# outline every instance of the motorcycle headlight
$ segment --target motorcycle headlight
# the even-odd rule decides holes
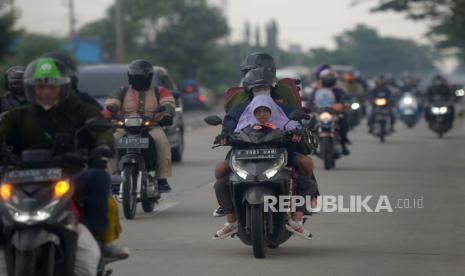
[[[384,98],[377,98],[375,101],[375,105],[379,106],[383,106],[387,105],[387,100]]]
[[[328,122],[332,120],[333,116],[328,112],[324,112],[319,115],[320,120],[324,122]]]
[[[431,112],[436,115],[442,115],[447,113],[448,112],[448,108],[444,106],[442,107],[433,107],[431,108]]]
[[[413,104],[413,99],[409,97],[407,97],[403,99],[403,102],[405,105],[409,105]]]
[[[10,201],[13,195],[13,187],[11,184],[5,183],[1,185],[0,190],[0,196],[2,200],[6,202]]]
[[[465,89],[460,89],[455,92],[455,93],[457,97],[461,97],[465,96]]]
[[[128,127],[138,127],[142,126],[143,122],[143,119],[141,118],[126,118],[124,121],[124,125]]]
[[[278,171],[282,169],[286,162],[286,155],[283,153],[272,165],[269,169],[264,172],[264,176],[265,175],[267,179],[271,179],[274,175],[275,176]]]
[[[67,194],[71,189],[70,183],[67,181],[58,181],[55,185],[54,189],[54,193],[55,197],[60,198]]]
[[[57,199],[41,209],[34,212],[28,212],[20,210],[9,204],[6,204],[9,213],[13,220],[14,220],[19,223],[22,223],[30,225],[44,221],[51,217],[51,215],[55,207],[59,202],[59,200]]]
[[[351,109],[354,110],[358,110],[360,108],[360,104],[358,103],[352,103],[351,105]]]
[[[240,165],[240,162],[237,161],[234,155],[232,158],[231,167],[234,172],[243,179],[246,180],[248,175],[249,175],[247,171],[243,169]]]

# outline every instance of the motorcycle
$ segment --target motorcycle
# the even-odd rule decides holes
[[[451,110],[448,104],[440,101],[437,101],[430,104],[427,110],[427,119],[429,126],[429,128],[438,134],[439,138],[443,137],[444,133],[448,132],[452,127],[452,123],[450,119],[451,115]]]
[[[324,166],[326,170],[329,170],[335,168],[336,160],[342,156],[342,148],[341,146],[337,120],[339,120],[337,116],[329,107],[320,111],[318,117],[317,116],[318,122],[317,126],[319,141],[319,146],[316,153],[324,162]]]
[[[405,92],[401,98],[399,99],[398,106],[398,112],[400,116],[400,119],[405,123],[408,128],[413,128],[418,122],[419,121],[421,112],[420,105],[417,99],[413,94],[409,92]]]
[[[384,143],[386,136],[390,135],[391,133],[390,129],[387,127],[391,125],[391,111],[388,106],[388,102],[386,98],[376,98],[373,105],[372,115],[373,117],[373,135],[379,138],[382,143]]]
[[[266,258],[266,248],[276,248],[290,238],[292,234],[285,228],[290,214],[281,212],[264,212],[264,196],[281,196],[292,195],[292,170],[286,167],[288,157],[286,147],[290,142],[289,133],[281,130],[273,130],[263,126],[255,127],[250,126],[229,137],[229,144],[233,147],[229,159],[229,163],[232,171],[229,184],[236,217],[238,222],[238,236],[242,242],[253,247],[254,258]],[[297,111],[288,116],[291,120],[300,121],[309,117],[305,112]],[[204,121],[210,125],[222,125],[222,120],[217,116],[208,116]]]
[[[21,153],[21,159],[12,153],[10,149],[4,145],[0,150],[5,165],[1,169],[0,173],[3,177],[0,187],[0,222],[2,234],[2,241],[8,274],[12,276],[51,276],[74,275],[78,236],[78,220],[80,203],[74,200],[75,187],[71,176],[76,172],[86,167],[87,163],[95,158],[108,159],[112,154],[110,149],[87,155],[78,149],[78,136],[84,129],[103,129],[111,127],[107,120],[100,118],[95,118],[88,121],[85,126],[76,132],[75,136],[55,140],[55,145],[62,145],[52,150],[26,150]],[[105,269],[103,258],[97,275],[110,275],[111,271]],[[72,146],[66,143],[74,139]]]
[[[154,126],[153,117],[141,115],[122,116],[118,115],[113,115],[112,119],[116,120],[115,127],[125,129],[125,133],[117,142],[119,161],[119,168],[121,172],[121,179],[115,181],[119,189],[119,198],[122,202],[124,217],[130,220],[134,219],[136,213],[138,200],[142,206],[143,211],[148,213],[153,212],[155,205],[161,198],[155,176],[149,176],[149,168],[156,168],[155,164],[150,164],[151,159],[147,157],[155,152],[155,145],[153,139],[149,134],[150,129]],[[113,114],[119,113],[112,105],[106,108]],[[166,107],[160,106],[155,112],[155,114],[164,112]]]
[[[350,129],[352,129],[359,125],[361,120],[363,116],[363,103],[356,97],[352,97],[350,103],[350,107],[347,112],[349,125]]]

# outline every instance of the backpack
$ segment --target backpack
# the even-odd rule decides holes
[[[287,78],[283,79],[280,79],[277,84],[275,89],[276,97],[281,100],[286,104],[292,107],[297,108],[301,108],[302,104],[301,102],[300,91],[294,79]],[[227,90],[225,94],[224,100],[225,102],[224,106],[226,113],[227,113],[235,107],[240,104],[249,100],[249,98],[243,87],[232,87]]]
[[[119,93],[116,98],[117,98],[122,104],[124,100],[128,91],[129,87],[130,86],[121,86],[120,89]],[[160,94],[159,87],[153,86],[154,90],[158,105],[160,102]]]

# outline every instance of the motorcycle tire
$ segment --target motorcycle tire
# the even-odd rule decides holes
[[[143,176],[142,182],[141,197],[141,202],[142,208],[144,212],[149,213],[153,212],[155,207],[156,201],[156,199],[148,195],[147,186],[149,181],[147,176]]]
[[[122,202],[123,208],[123,212],[126,219],[130,220],[134,219],[136,213],[137,207],[137,181],[138,173],[136,167],[132,165],[127,165],[123,170],[123,181],[122,185],[123,197]]]
[[[267,247],[265,227],[265,218],[263,210],[263,204],[255,204],[250,206],[250,210],[251,214],[250,213],[251,223],[251,238],[253,250],[254,257],[260,259],[266,257],[266,249]]]

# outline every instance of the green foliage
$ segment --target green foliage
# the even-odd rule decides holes
[[[0,63],[11,53],[11,49],[12,43],[13,43],[16,36],[16,32],[13,29],[14,24],[15,20],[15,14],[12,12],[8,12],[1,14],[0,12]],[[1,8],[0,11],[1,13]]]
[[[223,64],[218,55],[224,50],[217,45],[217,40],[226,36],[229,31],[225,17],[219,10],[208,5],[206,0],[123,0],[125,45],[127,62],[135,58],[144,58],[158,65],[166,66],[171,73],[178,81],[187,78],[192,78],[213,86],[217,85],[220,79],[217,75],[222,70]],[[102,39],[106,60],[115,61],[115,24],[114,7],[110,7],[105,18],[86,25],[80,31],[80,36],[96,36]]]
[[[12,64],[18,64],[27,65],[28,63],[44,54],[44,53],[52,51],[62,51],[63,42],[61,39],[49,36],[44,35],[23,33],[17,41],[14,50],[16,55],[8,61]]]
[[[312,49],[311,54],[313,64],[325,63],[334,64],[349,64],[368,74],[373,74],[387,72],[400,73],[404,71],[420,71],[432,69],[434,68],[433,62],[434,58],[432,51],[427,47],[417,45],[414,41],[403,39],[385,37],[381,37],[375,29],[362,25],[358,25],[355,29],[347,31],[335,38],[337,48],[333,52],[325,49]]]
[[[408,18],[415,20],[427,20],[432,23],[428,35],[435,43],[438,49],[456,49],[457,56],[463,61],[465,61],[465,1],[461,0],[380,0],[380,4],[374,11],[382,12],[387,11],[392,11],[401,12],[407,14]]]

